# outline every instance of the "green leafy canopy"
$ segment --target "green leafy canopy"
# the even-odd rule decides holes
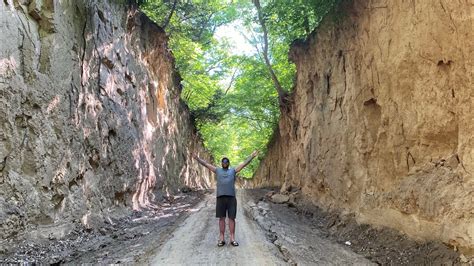
[[[173,52],[178,70],[182,77],[183,90],[181,96],[190,108],[206,147],[212,154],[217,165],[223,156],[229,157],[233,166],[242,161],[256,149],[262,151],[261,158],[265,153],[266,147],[277,126],[280,112],[279,99],[275,82],[270,76],[269,68],[273,71],[279,84],[286,93],[291,92],[296,71],[295,66],[287,60],[290,45],[295,39],[304,38],[314,29],[331,8],[341,0],[331,0],[259,1],[261,15],[263,20],[259,20],[255,2],[239,0],[232,1],[200,0],[144,0],[139,7],[153,20],[166,31],[170,38],[169,45]],[[215,33],[218,28],[237,21],[242,26],[239,30],[256,50],[248,55],[237,55],[232,53],[232,45],[225,39],[216,39]],[[244,177],[250,178],[258,166],[259,158],[241,172]],[[264,31],[263,25],[267,29],[268,61],[264,60]]]

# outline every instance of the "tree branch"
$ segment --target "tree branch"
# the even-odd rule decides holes
[[[238,68],[235,68],[235,69],[232,76],[228,86],[227,89],[226,89],[224,94],[227,94],[233,83],[235,79],[235,78]]]
[[[176,7],[178,0],[174,0],[174,2],[171,10],[169,15],[167,19],[164,23],[162,27],[164,30],[167,27],[170,22],[176,8]]]

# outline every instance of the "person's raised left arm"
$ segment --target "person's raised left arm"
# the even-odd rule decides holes
[[[259,153],[256,149],[246,160],[237,167],[235,169],[236,173],[240,172],[243,168],[247,166],[258,154]]]

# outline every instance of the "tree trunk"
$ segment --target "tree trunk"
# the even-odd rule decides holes
[[[258,18],[260,24],[262,28],[264,45],[262,51],[262,55],[271,77],[278,94],[280,108],[286,107],[287,103],[287,94],[284,90],[275,73],[272,67],[268,54],[268,31],[266,27],[265,21],[263,17],[261,5],[259,0],[252,0],[257,10]]]

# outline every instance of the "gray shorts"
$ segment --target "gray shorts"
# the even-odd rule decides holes
[[[216,217],[221,218],[225,218],[226,216],[231,219],[236,219],[237,201],[235,196],[218,196],[216,200]]]

